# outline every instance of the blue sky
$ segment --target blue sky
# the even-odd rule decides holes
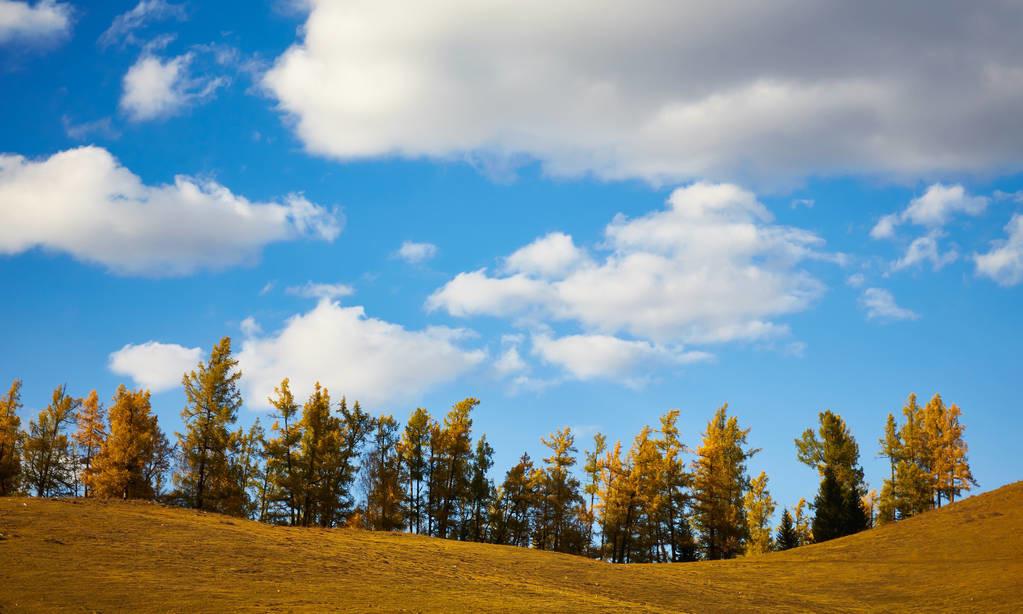
[[[942,397],[963,407],[974,473],[986,490],[1023,475],[1014,435],[1023,427],[1018,399],[1023,285],[1023,47],[1017,39],[1023,13],[1013,5],[951,6],[920,15],[898,9],[809,6],[784,16],[768,9],[652,3],[642,11],[612,4],[600,11],[527,2],[456,10],[442,3],[252,2],[0,3],[0,274],[8,298],[0,303],[4,335],[0,380],[23,379],[26,420],[61,382],[83,397],[93,387],[108,399],[120,382],[151,387],[161,423],[169,432],[180,428],[180,373],[223,335],[233,336],[245,374],[243,423],[267,414],[261,401],[280,378],[290,376],[303,396],[313,381],[403,419],[417,405],[439,415],[465,395],[482,399],[474,428],[493,442],[500,474],[525,450],[540,456],[539,437],[566,424],[578,430],[581,450],[595,429],[627,444],[640,427],[677,406],[686,442],[693,446],[714,409],[727,401],[760,449],[750,468],[769,472],[771,491],[784,506],[814,494],[817,477],[796,462],[793,441],[827,407],[845,416],[859,442],[870,486],[878,488],[887,468],[875,452],[887,412],[899,410],[909,392]]]

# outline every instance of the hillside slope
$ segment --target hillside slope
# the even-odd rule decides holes
[[[614,566],[577,557],[513,548],[363,531],[284,528],[150,504],[74,500],[0,499],[0,611],[68,609],[82,611],[336,610],[351,611],[760,611],[779,608],[789,611],[1023,611],[1023,481],[907,521],[839,540],[754,559],[690,564]]]

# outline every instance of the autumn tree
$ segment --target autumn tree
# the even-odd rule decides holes
[[[431,435],[435,466],[431,473],[431,495],[435,517],[435,534],[440,537],[448,537],[451,530],[457,526],[457,514],[462,508],[469,491],[470,472],[472,411],[480,402],[474,398],[468,398],[455,404],[446,416],[442,427],[435,429]]]
[[[805,499],[800,498],[795,507],[793,517],[798,543],[801,546],[809,544],[814,541],[812,530],[812,519],[809,515],[808,511],[808,505]]]
[[[22,383],[20,379],[14,379],[6,395],[0,398],[0,496],[10,496],[20,491],[21,474],[22,434],[20,430],[20,419],[17,413],[21,406],[20,396]]]
[[[229,446],[228,467],[230,479],[237,486],[232,489],[233,496],[223,503],[229,513],[250,518],[259,518],[264,512],[266,505],[265,473],[262,455],[265,444],[265,432],[258,417],[247,431],[241,428],[232,432]]]
[[[84,482],[95,496],[101,498],[134,499],[152,499],[155,494],[153,485],[147,477],[146,470],[156,454],[160,433],[156,416],[151,413],[150,392],[145,390],[131,391],[121,384],[117,391],[109,411],[109,431],[85,476]]]
[[[80,462],[84,476],[89,474],[93,459],[99,451],[106,437],[105,422],[105,410],[100,402],[96,390],[92,390],[88,396],[84,399],[77,420],[78,428],[73,437],[78,449]],[[89,481],[83,478],[84,496],[87,497],[91,496]]]
[[[300,430],[303,435],[300,442],[301,456],[301,492],[299,501],[300,521],[301,526],[328,526],[338,505],[333,486],[340,464],[340,421],[332,415],[329,392],[317,382],[310,397],[303,406]]]
[[[798,547],[800,544],[800,538],[795,526],[792,516],[786,507],[783,511],[775,536],[775,546],[777,550],[786,550]]]
[[[418,534],[423,532],[427,514],[426,497],[429,481],[429,468],[430,435],[432,420],[426,409],[418,407],[410,416],[398,445],[398,449],[405,472],[405,502],[407,527],[410,532]]]
[[[734,557],[743,551],[747,528],[743,505],[743,497],[750,481],[746,473],[746,462],[758,451],[747,447],[748,429],[741,429],[736,418],[727,416],[727,404],[719,409],[708,425],[694,463],[694,522],[699,534],[700,544],[705,559],[725,559]]]
[[[545,464],[542,470],[535,473],[534,483],[537,491],[537,512],[534,522],[534,547],[562,552],[580,553],[584,548],[585,531],[580,521],[586,516],[579,513],[585,509],[580,483],[570,469],[576,464],[574,437],[569,427],[565,427],[540,440],[550,451],[550,455],[543,459]]]
[[[239,484],[231,475],[229,459],[233,442],[231,427],[235,424],[242,399],[237,385],[241,374],[231,353],[231,338],[225,337],[212,348],[208,363],[199,362],[197,368],[183,377],[186,405],[181,415],[186,432],[177,434],[180,457],[179,470],[175,477],[176,485],[190,505],[196,509],[232,513],[240,513],[235,504],[239,499]]]
[[[302,477],[299,470],[300,446],[302,435],[299,412],[300,408],[291,392],[289,381],[286,377],[274,391],[274,396],[268,399],[274,410],[271,431],[274,435],[265,442],[265,472],[267,480],[266,497],[269,508],[265,515],[273,522],[294,525],[298,525],[302,487]]]
[[[365,516],[367,525],[374,530],[394,531],[400,529],[404,526],[402,479],[402,462],[398,451],[399,429],[398,422],[391,416],[385,415],[373,420],[368,446],[362,466],[364,487],[366,494]]]
[[[524,453],[518,462],[508,470],[502,483],[495,495],[493,509],[490,515],[492,524],[491,539],[494,543],[525,547],[530,546],[532,510],[536,504],[537,494],[534,489],[534,484],[531,479],[536,469],[528,454]]]
[[[775,503],[767,489],[768,479],[766,473],[762,472],[757,477],[752,479],[743,499],[744,510],[748,529],[748,537],[745,550],[746,555],[758,555],[766,553],[772,550],[774,545],[772,541],[770,520],[775,510]]]
[[[598,432],[594,434],[594,443],[593,450],[584,453],[585,463],[583,467],[583,471],[586,477],[586,482],[583,488],[585,494],[589,497],[587,513],[587,535],[585,541],[588,546],[592,546],[593,538],[593,528],[596,518],[595,514],[596,510],[595,506],[596,498],[600,491],[601,469],[601,459],[607,448],[606,436]]]
[[[690,527],[689,508],[691,500],[692,475],[687,471],[682,456],[687,447],[682,443],[677,423],[680,412],[674,408],[660,418],[660,435],[655,443],[659,453],[658,464],[659,477],[656,483],[659,489],[655,499],[655,513],[657,525],[664,528],[659,533],[659,549],[663,549],[662,541],[666,542],[670,562],[693,561],[697,556],[697,547]]]
[[[80,400],[67,395],[65,386],[58,386],[53,393],[51,403],[39,413],[36,420],[30,421],[29,432],[24,444],[23,472],[26,484],[32,488],[37,496],[50,496],[73,494],[75,489],[76,461],[70,439],[65,431],[75,420]]]
[[[477,441],[471,463],[469,489],[463,533],[463,537],[468,540],[480,542],[486,541],[488,537],[489,513],[491,502],[494,496],[494,485],[487,475],[493,465],[493,456],[494,450],[487,440],[485,433]]]
[[[795,443],[799,461],[817,470],[822,479],[817,501],[824,501],[824,508],[815,504],[816,514],[826,516],[814,524],[814,536],[819,541],[850,534],[866,529],[868,525],[868,519],[860,500],[866,493],[862,468],[859,464],[859,450],[858,445],[842,417],[828,410],[819,414],[819,428],[816,434],[813,429],[807,429]],[[829,491],[825,493],[825,478],[830,471],[838,492],[829,492],[833,485],[827,484]],[[818,531],[818,524],[824,532]]]

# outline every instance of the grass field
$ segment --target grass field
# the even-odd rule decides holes
[[[718,611],[1023,611],[1023,485],[1022,481],[907,521],[838,540],[754,559],[686,564],[615,566],[578,557],[514,548],[364,531],[285,528],[151,504],[76,500],[0,499],[0,611],[326,611],[598,611],[695,612]]]

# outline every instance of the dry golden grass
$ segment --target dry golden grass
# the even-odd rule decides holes
[[[754,559],[689,564],[614,566],[577,557],[498,546],[463,543],[405,535],[343,530],[291,529],[149,504],[74,500],[0,499],[0,611],[455,611],[611,612],[802,611],[1023,611],[1023,481],[901,523],[832,542]]]

